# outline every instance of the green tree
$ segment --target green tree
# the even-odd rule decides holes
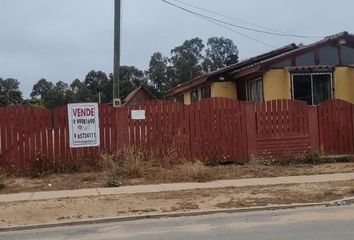
[[[102,81],[100,85],[100,89],[102,90],[102,94],[101,98],[103,103],[111,103],[113,98],[113,78],[111,74],[110,74],[108,79],[104,81]]]
[[[14,90],[19,90],[19,88],[20,82],[16,79],[11,78],[3,79],[0,78],[0,82],[1,92],[8,92]]]
[[[89,90],[90,90],[92,95],[91,100],[97,102],[99,99],[99,92],[103,95],[106,100],[106,94],[103,93],[103,86],[107,85],[107,82],[109,82],[109,78],[107,76],[105,72],[92,70],[87,74],[85,78],[84,83]]]
[[[148,85],[148,81],[144,73],[144,72],[133,66],[121,66],[120,69],[120,85],[121,99],[124,100],[130,92],[134,90],[141,85],[149,86]]]
[[[97,91],[100,86],[102,81],[107,81],[108,79],[108,78],[105,72],[92,70],[87,74],[85,78],[84,83],[90,91],[94,92],[98,92]]]
[[[210,68],[210,70],[217,70],[218,68],[222,68],[238,62],[238,54],[239,52],[237,47],[232,40],[222,37],[213,37],[208,39],[206,51],[206,55],[203,64],[203,68],[204,72],[208,72]]]
[[[170,52],[172,56],[170,60],[174,68],[175,74],[178,80],[178,83],[182,83],[190,80],[202,74],[202,68],[201,63],[203,59],[203,51],[204,47],[203,41],[199,38],[193,38],[193,39],[185,41],[182,45],[175,48]]]
[[[43,99],[44,97],[50,89],[51,90],[54,86],[54,84],[52,82],[48,81],[44,78],[42,78],[34,85],[31,93],[30,96],[33,99]]]
[[[22,92],[19,90],[10,90],[8,93],[8,104],[19,104],[23,101]]]
[[[166,96],[166,91],[173,86],[170,76],[171,71],[169,71],[170,67],[169,65],[168,67],[169,60],[168,58],[163,56],[160,52],[155,52],[150,59],[149,68],[146,72],[147,77],[150,81],[151,86],[158,97],[163,98],[167,97]]]
[[[73,97],[72,98],[72,102],[77,102],[75,103],[82,102],[88,102],[93,101],[94,96],[93,96],[92,92],[88,89],[86,85],[78,79],[76,79],[71,83],[70,88],[70,90]]]
[[[67,100],[66,96],[69,91],[69,85],[61,81],[58,81],[53,88],[48,91],[47,92],[44,96],[44,103],[45,107],[51,109],[62,106],[68,103]]]
[[[19,89],[20,82],[16,79],[10,78],[4,79],[0,78],[0,106],[5,106],[9,104],[18,104],[22,103],[23,99],[22,97],[22,93]]]

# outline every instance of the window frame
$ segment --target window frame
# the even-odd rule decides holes
[[[199,93],[198,89],[195,89],[191,91],[190,94],[190,99],[191,103],[193,103],[199,101]],[[194,91],[196,94],[196,98],[197,99],[193,100],[193,95]]]
[[[254,100],[250,99],[251,97],[250,91],[251,91],[250,87],[251,83],[255,82],[258,83],[256,82],[261,82],[262,86],[261,91],[261,102],[264,102],[264,82],[262,77],[257,77],[259,78],[250,79],[252,80],[247,80],[245,85],[246,91],[246,97],[247,101],[257,102]]]
[[[313,76],[316,75],[329,75],[330,77],[330,98],[328,99],[333,99],[334,97],[333,80],[333,72],[309,72],[305,73],[291,73],[291,87],[292,99],[296,101],[295,96],[294,80],[294,76],[309,76],[310,74],[311,82],[311,101],[312,101],[311,105],[314,106],[315,99],[313,98],[315,97],[314,93],[314,89]]]
[[[185,95],[180,95],[176,97],[176,103],[184,104],[185,103],[184,96]]]
[[[211,98],[211,85],[208,85],[201,87],[201,99],[206,99]],[[209,95],[205,94],[205,96],[202,95],[204,95],[203,93],[209,93],[207,94]]]

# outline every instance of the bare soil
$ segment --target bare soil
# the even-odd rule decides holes
[[[157,213],[178,212],[186,212],[194,210],[211,210],[257,206],[265,206],[273,204],[309,203],[313,202],[330,201],[340,198],[354,195],[354,181],[347,181],[343,182],[337,182],[283,185],[260,187],[252,187],[209,189],[200,190],[153,193],[112,196],[91,197],[64,199],[41,201],[35,201],[12,203],[0,203],[0,227],[49,223],[67,222],[103,218],[110,218],[131,215],[141,215]]]
[[[121,185],[159,184],[164,183],[187,182],[201,182],[219,180],[250,178],[308,175],[342,173],[354,172],[354,163],[334,163],[332,164],[293,166],[266,166],[257,164],[237,165],[231,165],[212,167],[206,167],[202,165],[191,165],[179,166],[175,168],[156,168],[150,169],[139,178],[129,177],[131,178],[119,178]],[[86,188],[97,188],[104,187],[111,174],[110,172],[87,172],[84,173],[49,175],[39,178],[29,178],[9,177],[5,178],[4,182],[5,188],[0,190],[0,194],[43,191],[70,190]]]

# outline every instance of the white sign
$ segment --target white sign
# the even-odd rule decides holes
[[[145,120],[146,118],[146,114],[145,110],[132,110],[131,115],[132,120]]]
[[[100,144],[99,118],[99,109],[97,103],[85,103],[81,104],[69,104],[68,107],[69,132],[70,142],[70,148],[94,147],[98,147]]]

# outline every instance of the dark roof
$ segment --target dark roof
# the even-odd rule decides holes
[[[354,43],[354,35],[352,35],[347,32],[341,32],[341,33],[329,36],[319,41],[312,44],[302,46],[298,46],[294,43],[283,47],[258,56],[247,59],[240,62],[207,74],[184,83],[170,90],[168,93],[171,96],[177,95],[177,94],[206,82],[214,77],[221,76],[225,76],[225,74],[246,74],[255,73],[265,69],[270,66],[277,63],[288,59],[294,55],[297,55],[309,52],[315,48],[317,48],[327,44],[330,42],[334,42],[344,38],[349,40]]]
[[[137,88],[128,94],[128,95],[123,101],[123,106],[127,105],[137,94],[139,91],[144,90],[146,92],[155,99],[157,100],[157,97],[146,88],[145,86],[141,85],[141,86]]]
[[[184,90],[184,89],[188,89],[206,82],[211,78],[216,76],[221,75],[226,72],[231,71],[241,70],[253,65],[263,60],[265,60],[286,52],[293,50],[297,48],[296,44],[290,44],[272,51],[247,59],[241,61],[237,63],[221,69],[211,72],[199,77],[181,84],[174,88],[168,91],[169,96],[170,95],[174,95],[176,91],[177,92],[180,92]]]
[[[341,32],[341,33],[329,36],[321,40],[311,44],[301,46],[295,49],[278,55],[260,62],[257,64],[265,66],[269,66],[269,64],[274,64],[275,62],[279,62],[288,58],[294,55],[297,55],[312,51],[314,49],[322,46],[328,44],[328,43],[337,41],[344,38],[346,39],[350,39],[354,42],[354,35],[352,35],[347,32]]]
[[[334,66],[326,65],[315,65],[313,66],[302,66],[286,67],[287,70],[289,70],[289,72],[323,72],[332,71],[334,70]]]

